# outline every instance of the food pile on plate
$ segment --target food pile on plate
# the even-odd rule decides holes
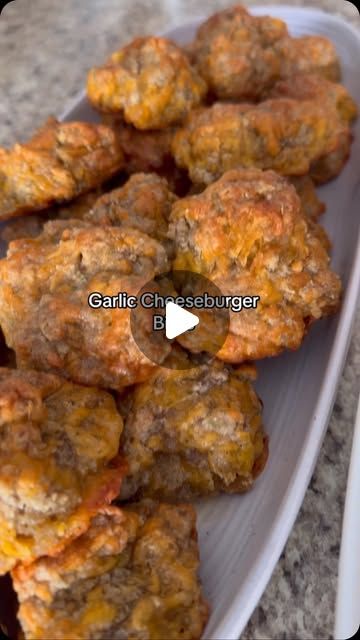
[[[341,83],[340,63],[331,41],[319,36],[290,37],[285,23],[272,17],[253,17],[240,5],[211,16],[199,29],[193,42],[183,48],[163,37],[137,38],[88,73],[87,96],[103,123],[47,121],[28,143],[0,150],[0,220],[9,221],[1,234],[8,253],[0,262],[0,323],[4,338],[0,375],[0,575],[10,574],[19,602],[18,617],[26,639],[91,640],[195,640],[200,638],[210,612],[198,578],[199,557],[193,501],[204,496],[248,491],[267,463],[268,444],[262,421],[262,405],[253,388],[255,373],[252,361],[299,348],[312,322],[338,310],[341,292],[340,278],[330,269],[330,241],[317,220],[324,209],[314,187],[338,176],[349,156],[356,105]],[[230,313],[229,332],[216,358],[202,357],[191,332],[179,336],[177,350],[182,360],[197,354],[197,366],[174,369],[158,366],[169,354],[160,346],[156,364],[142,353],[132,335],[129,308],[91,309],[87,303],[90,292],[137,294],[146,282],[172,269],[200,273],[216,284],[224,295],[259,295],[258,307]]]

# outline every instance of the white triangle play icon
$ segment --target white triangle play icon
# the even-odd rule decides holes
[[[166,313],[165,317],[166,329],[166,336],[168,339],[172,339],[193,328],[199,323],[199,318],[195,315],[184,309],[178,305],[172,302],[168,302],[166,305]]]

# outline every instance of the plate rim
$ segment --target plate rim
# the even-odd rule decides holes
[[[348,471],[345,502],[342,524],[340,553],[338,563],[338,573],[334,630],[333,636],[337,640],[345,640],[354,636],[360,621],[360,614],[357,604],[359,602],[360,590],[359,570],[360,566],[360,541],[357,533],[359,529],[360,515],[358,508],[360,497],[360,469],[358,463],[360,456],[360,394],[355,419],[352,447]]]

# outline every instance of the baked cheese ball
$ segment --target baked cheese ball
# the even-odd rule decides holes
[[[86,530],[94,514],[117,495],[125,466],[116,460],[123,423],[111,395],[105,392],[72,384],[56,376],[38,372],[0,368],[0,574],[4,574],[21,562],[27,564],[39,556],[56,554],[67,544]]]
[[[356,119],[358,112],[356,104],[351,96],[343,85],[330,81],[323,77],[313,74],[295,73],[287,78],[278,81],[271,90],[269,95],[275,98],[282,97],[300,100],[314,100],[323,106],[327,106],[329,112],[336,112],[338,116],[345,124],[349,125]],[[340,138],[339,143],[332,151],[325,154],[312,164],[310,171],[312,178],[318,183],[323,183],[340,174],[349,155],[349,139],[345,136]]]
[[[8,345],[15,350],[18,367],[33,368],[59,374],[75,382],[115,389],[146,379],[155,365],[140,352],[132,336],[130,324],[130,309],[111,307],[91,308],[88,297],[93,293],[117,297],[120,291],[135,296],[143,286],[157,274],[168,271],[169,267],[165,248],[147,235],[133,228],[99,227],[84,221],[69,220],[46,223],[43,233],[34,239],[23,239],[10,243],[7,257],[0,261],[0,322]],[[144,311],[142,325],[139,329],[145,336],[152,332],[152,310]],[[163,354],[165,358],[170,347],[160,341],[158,346],[154,344],[157,354],[156,361]]]
[[[267,440],[262,427],[262,404],[251,385],[248,368],[233,369],[218,361],[185,370],[158,369],[147,382],[135,387],[126,400],[126,415],[121,445],[121,449],[128,463],[129,471],[121,490],[120,499],[137,499],[144,496],[164,500],[176,501],[191,500],[199,496],[216,494],[220,492],[235,493],[250,489],[256,477],[264,467],[267,457]]]
[[[194,508],[189,505],[172,506],[147,502],[122,510],[112,507],[101,510],[93,520],[88,531],[70,545],[56,558],[42,558],[28,567],[19,567],[11,573],[20,604],[18,615],[27,640],[70,640],[101,640],[108,639],[146,640],[199,640],[208,617],[208,607],[202,595],[198,576],[199,558]]]
[[[45,211],[40,215],[33,215],[14,219],[8,222],[0,235],[1,239],[7,243],[20,238],[37,237],[43,230],[45,224],[50,220],[70,220],[75,219],[84,220],[92,224],[102,226],[129,226],[144,232],[161,242],[167,242],[168,219],[172,204],[177,200],[176,195],[170,190],[166,179],[161,177],[154,173],[138,173],[132,175],[123,186],[103,194],[92,192],[79,197],[67,206],[53,208]]]
[[[122,150],[112,129],[104,125],[81,122],[69,122],[61,123],[51,117],[27,144],[17,144],[10,150],[0,148],[0,220],[47,208],[54,203],[68,201],[98,186],[122,168],[124,160]]]
[[[252,167],[260,169],[272,169],[282,175],[306,175],[316,163],[341,149],[342,162],[333,166],[333,176],[329,170],[326,179],[333,177],[340,171],[350,151],[351,133],[348,125],[340,119],[336,110],[316,101],[279,98],[265,101],[256,105],[218,103],[210,107],[195,110],[175,135],[172,146],[175,159],[179,166],[187,169],[193,182],[199,184],[210,184],[228,170],[240,167]]]
[[[176,44],[165,38],[157,37],[145,37],[135,39],[122,49],[112,54],[108,62],[100,67],[92,68],[88,74],[87,87],[88,97],[94,107],[103,112],[122,114],[126,122],[132,124],[138,129],[162,129],[182,121],[192,108],[201,102],[206,92],[206,84],[192,66],[187,57]]]
[[[165,179],[154,173],[140,173],[132,175],[126,183],[121,187],[104,194],[95,202],[90,210],[85,214],[84,219],[95,225],[128,226],[142,231],[160,242],[167,241],[168,219],[172,205],[178,198],[171,192]]]
[[[294,37],[286,36],[280,39],[276,44],[276,52],[280,58],[281,65],[280,72],[281,76],[290,78],[295,74],[299,72],[311,74],[314,73],[320,77],[336,82],[340,80],[341,76],[341,72],[340,61],[334,45],[328,38],[317,35],[307,35],[299,37]]]
[[[317,219],[326,209],[325,203],[321,201],[316,190],[314,181],[309,174],[301,176],[291,176],[287,178],[295,188],[300,199],[303,212],[310,218]],[[196,195],[202,192],[206,187],[207,185],[193,184],[186,194],[187,196]]]
[[[266,16],[251,16],[243,6],[237,5],[213,15],[199,27],[194,41],[189,48],[190,57],[205,80],[212,94],[220,99],[252,100],[260,97],[262,92],[273,84],[280,75],[281,64],[280,57],[275,48],[277,42],[287,35],[287,27],[282,20]]]
[[[330,270],[328,253],[323,230],[303,214],[300,200],[293,186],[285,179],[271,171],[264,172],[257,169],[240,169],[230,171],[199,195],[186,198],[174,204],[171,215],[170,232],[175,243],[174,269],[198,272],[213,281],[225,295],[259,296],[256,308],[243,308],[240,312],[230,311],[230,330],[224,345],[216,356],[229,362],[239,362],[276,355],[285,349],[298,349],[311,322],[338,310],[341,286],[339,277]],[[197,351],[196,336],[190,332],[179,337],[181,344],[192,351]]]
[[[340,118],[346,123],[351,123],[356,119],[358,112],[357,106],[354,100],[347,90],[342,84],[328,80],[324,77],[319,76],[313,73],[303,73],[297,72],[288,77],[278,80],[265,97],[270,98],[292,98],[298,100],[315,100],[323,104],[328,103],[331,108],[335,108]]]

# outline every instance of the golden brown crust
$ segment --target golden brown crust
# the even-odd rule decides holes
[[[298,100],[316,100],[322,104],[328,103],[331,108],[335,108],[341,119],[346,123],[351,123],[357,116],[358,110],[355,102],[345,87],[341,83],[334,82],[313,73],[305,73],[297,72],[288,77],[279,80],[264,97],[267,98],[292,98]]]
[[[27,568],[20,567],[13,572],[14,583],[20,602],[19,617],[27,639],[44,640],[50,637],[59,640],[74,638],[78,640],[101,640],[105,638],[120,638],[136,640],[199,640],[208,616],[208,607],[202,596],[197,574],[199,563],[194,509],[189,505],[169,506],[145,502],[132,509],[121,510],[114,507],[103,510],[93,519],[90,529],[55,558],[43,558]]]
[[[172,209],[170,227],[176,250],[175,268],[201,273],[216,283],[224,295],[260,295],[257,308],[230,313],[230,333],[217,357],[233,363],[275,355],[285,349],[295,349],[299,347],[310,322],[336,310],[338,306],[341,286],[339,278],[329,268],[329,258],[322,235],[314,231],[318,227],[314,221],[310,224],[301,211],[301,204],[295,190],[287,180],[270,171],[264,172],[254,169],[243,169],[228,172],[201,194],[178,201]],[[181,344],[192,350],[197,350],[190,332],[180,337]]]
[[[53,208],[45,211],[39,216],[34,215],[15,219],[8,222],[0,235],[1,239],[8,244],[14,240],[24,238],[35,238],[43,231],[45,223],[51,220],[83,220],[98,226],[128,226],[142,231],[160,242],[170,245],[167,239],[168,219],[171,207],[177,198],[170,190],[166,180],[154,173],[139,173],[133,175],[123,186],[100,195],[100,190],[91,192],[76,199],[67,206]]]
[[[208,184],[220,176],[226,171],[240,166],[274,170],[283,175],[302,175],[307,174],[314,163],[334,153],[342,146],[349,151],[351,139],[349,127],[341,121],[335,110],[331,110],[327,104],[323,105],[316,101],[279,98],[263,102],[257,105],[216,104],[211,107],[195,110],[175,136],[172,147],[177,164],[187,169],[193,182],[200,184]]]
[[[317,194],[313,180],[308,174],[304,176],[294,176],[290,178],[290,182],[295,188],[301,202],[302,209],[308,218],[316,220],[326,209],[325,204],[320,200]]]
[[[75,195],[80,195],[100,185],[109,178],[123,166],[123,156],[112,129],[104,125],[85,122],[59,122],[51,117],[29,142],[27,146],[31,149],[51,153],[70,173],[75,183],[76,189]]]
[[[256,17],[249,14],[243,6],[236,6],[214,14],[199,29],[195,39],[188,51],[197,68],[206,81],[211,92],[220,99],[252,100],[259,97],[265,88],[270,87],[280,74],[280,59],[275,49],[276,42],[288,34],[285,23],[278,19],[266,16]]]
[[[188,114],[191,109],[200,103],[206,91],[205,83],[191,66],[186,55],[172,41],[159,37],[136,38],[120,51],[113,53],[109,61],[101,67],[91,69],[88,76],[87,87],[88,96],[93,105],[101,111],[112,113],[122,113],[126,122],[132,124],[139,129],[162,129],[179,122]]]
[[[340,136],[338,145],[333,150],[326,153],[316,160],[312,162],[309,173],[315,184],[323,184],[337,177],[342,171],[350,155],[350,145],[352,141],[352,135],[350,132],[349,136]]]
[[[333,44],[328,38],[316,35],[307,35],[296,38],[290,37],[285,37],[279,40],[276,44],[276,49],[281,61],[281,76],[290,78],[295,74],[299,72],[304,73],[313,73],[326,79],[336,82],[340,80],[341,76],[340,62],[335,48]]]
[[[293,54],[294,59],[289,58],[289,64],[286,75],[277,82],[264,97],[271,98],[288,98],[307,101],[313,100],[326,109],[328,113],[336,114],[344,124],[349,125],[355,120],[358,114],[357,106],[353,99],[344,86],[337,82],[341,73],[336,71],[338,65],[332,44],[325,39],[314,37],[314,41],[308,49],[306,48],[308,44],[307,37],[292,40],[294,42],[299,41],[295,46],[291,43],[290,50],[294,46]],[[311,177],[315,182],[320,184],[328,181],[340,174],[349,156],[350,150],[351,135],[349,131],[348,136],[341,135],[336,146],[311,163],[310,170]],[[311,63],[312,57],[320,50],[320,58],[318,64],[313,58],[313,67]],[[331,50],[335,56],[333,64],[326,66],[325,62],[331,60]],[[325,40],[324,57],[321,57],[322,40]],[[332,122],[333,115],[329,116]],[[320,63],[324,62],[323,68]],[[311,55],[308,60],[309,51]]]
[[[165,179],[153,173],[139,173],[133,175],[122,187],[106,193],[96,200],[89,212],[85,214],[84,219],[96,225],[127,226],[138,229],[160,242],[167,241],[168,220],[172,204],[177,200],[176,196],[171,192]]]
[[[69,200],[98,186],[121,168],[123,164],[123,154],[112,130],[104,125],[76,122],[60,123],[51,117],[27,144],[21,145],[17,144],[10,150],[0,149],[0,184],[1,188],[0,205],[0,220],[45,208],[55,203]]]
[[[116,496],[124,470],[117,461],[112,467],[109,462],[117,456],[120,436],[122,429],[122,421],[111,395],[96,389],[77,386],[55,376],[33,371],[23,371],[0,368],[0,573],[4,573],[20,562],[28,563],[45,554],[54,555],[71,540],[85,531],[96,511]]]
[[[155,240],[135,229],[128,228],[96,227],[84,221],[72,220],[46,223],[42,234],[35,239],[18,240],[10,244],[7,258],[0,261],[0,320],[8,345],[14,348],[19,366],[44,370],[62,375],[76,382],[116,389],[146,379],[155,365],[142,354],[134,342],[131,331],[129,309],[91,308],[88,303],[89,294],[97,291],[105,295],[116,295],[123,290],[130,295],[137,295],[142,286],[157,274],[169,270],[165,249]],[[148,320],[144,311],[144,333],[151,332],[150,311]]]
[[[164,500],[176,501],[191,500],[198,496],[215,494],[223,491],[228,493],[241,492],[249,489],[266,462],[267,446],[261,419],[262,405],[251,386],[245,369],[234,370],[216,361],[209,365],[204,365],[183,371],[175,371],[163,368],[153,374],[148,381],[136,387],[126,399],[127,410],[121,446],[129,466],[129,473],[121,489],[120,499],[137,499],[144,496]]]
[[[315,73],[295,72],[289,76],[278,81],[270,91],[267,97],[274,98],[289,98],[299,100],[313,100],[326,109],[328,113],[335,113],[345,125],[350,125],[356,118],[358,114],[357,106],[352,97],[343,85],[329,80]],[[351,133],[347,136],[341,136],[338,143],[334,149],[328,151],[318,159],[314,160],[311,164],[310,169],[311,178],[317,183],[321,184],[330,180],[340,174],[349,156],[350,151]],[[329,115],[330,119],[334,117]]]

